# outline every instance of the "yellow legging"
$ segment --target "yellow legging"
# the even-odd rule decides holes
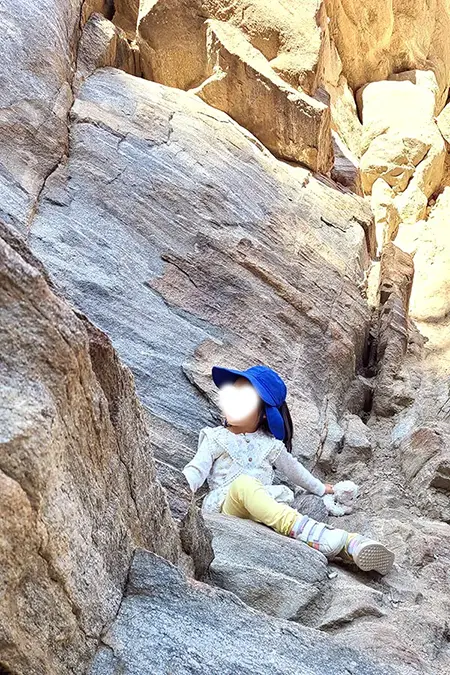
[[[265,524],[283,535],[289,535],[296,520],[302,517],[299,512],[287,505],[278,502],[269,495],[260,481],[248,475],[241,475],[232,482],[222,507],[223,514],[251,520]]]

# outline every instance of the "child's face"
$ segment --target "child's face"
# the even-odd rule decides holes
[[[243,427],[256,427],[259,418],[262,401],[254,388],[246,378],[240,377],[232,384],[227,384],[222,386],[219,391],[219,404],[228,424]]]

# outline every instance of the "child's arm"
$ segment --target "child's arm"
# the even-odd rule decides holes
[[[320,496],[332,491],[332,486],[321,482],[318,478],[314,477],[300,462],[291,455],[284,445],[274,463],[275,467],[284,473],[284,475],[294,483],[306,489],[307,491]]]
[[[188,482],[193,493],[195,493],[201,486],[209,475],[214,459],[210,449],[209,439],[203,429],[199,433],[198,448],[196,454],[190,462],[186,465],[182,471]]]

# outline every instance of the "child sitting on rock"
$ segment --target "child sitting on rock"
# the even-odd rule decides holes
[[[204,499],[202,510],[206,512],[218,512],[263,523],[281,534],[296,538],[315,548],[331,559],[337,557],[353,561],[363,571],[373,570],[385,575],[392,567],[394,554],[380,543],[356,533],[349,533],[301,514],[286,503],[292,500],[292,493],[286,486],[273,485],[274,467],[279,470],[292,482],[319,496],[333,492],[333,486],[322,482],[311,474],[291,453],[293,430],[292,420],[285,400],[287,392],[285,383],[276,372],[265,366],[258,365],[243,371],[214,366],[211,371],[214,382],[219,388],[220,405],[225,417],[225,425],[212,428],[206,427],[200,430],[197,454],[182,470],[194,494],[207,478],[210,491]]]

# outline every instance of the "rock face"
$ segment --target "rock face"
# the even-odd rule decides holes
[[[437,86],[434,75],[413,71],[408,80],[408,73],[403,73],[403,79],[397,76],[390,81],[376,82],[367,85],[358,93],[363,122],[362,153],[360,165],[364,193],[369,194],[381,182],[391,188],[392,196],[385,208],[396,210],[399,222],[413,224],[424,216],[429,198],[439,186],[444,170],[445,144],[434,118]],[[373,195],[375,209],[380,207],[378,186]],[[387,241],[395,235],[395,228],[390,228],[390,236],[380,235]],[[379,196],[386,201],[386,186]],[[386,218],[389,227],[390,214]]]
[[[223,22],[211,20],[207,24],[208,66],[212,75],[194,90],[204,101],[228,114],[251,131],[264,145],[281,158],[302,163],[320,172],[326,173],[333,165],[332,146],[330,140],[330,113],[326,105],[292,88],[273,72],[262,54],[243,38],[238,29]],[[281,121],[273,125],[272,119]]]
[[[172,520],[166,497],[156,478],[144,411],[136,397],[131,372],[119,362],[108,338],[85,319],[78,316],[50,290],[43,268],[11,230],[2,226],[1,251],[1,387],[0,422],[1,544],[2,592],[0,606],[0,663],[5,672],[50,673],[83,672],[95,648],[99,633],[118,611],[133,549],[143,545],[192,571],[194,563],[183,553],[177,526]]]
[[[450,311],[450,239],[446,224],[450,208],[450,187],[446,186],[438,197],[427,219],[419,221],[412,228],[405,228],[400,232],[398,243],[403,249],[414,256],[415,276],[416,284],[412,287],[410,308],[412,317],[418,321],[433,324],[445,323]]]
[[[318,180],[302,168],[285,165],[266,152],[256,139],[225,115],[190,94],[135,78],[113,69],[99,69],[83,83],[71,114],[71,155],[47,181],[31,231],[32,246],[48,265],[59,288],[106,332],[136,375],[138,388],[152,418],[152,443],[175,509],[184,508],[177,495],[177,472],[192,455],[200,426],[217,423],[209,368],[215,363],[245,367],[254,362],[268,363],[282,374],[289,386],[289,402],[298,431],[294,452],[313,465],[318,458],[322,469],[333,482],[337,468],[358,483],[373,485],[371,495],[363,491],[357,515],[347,520],[349,529],[360,529],[386,540],[394,532],[393,549],[400,552],[402,527],[413,533],[397,576],[381,585],[382,604],[365,582],[355,582],[358,601],[341,613],[334,593],[318,615],[297,596],[282,611],[334,631],[382,657],[395,644],[395,664],[407,671],[407,662],[426,672],[423,650],[402,637],[415,628],[409,617],[416,598],[427,592],[425,580],[414,581],[410,571],[416,543],[424,552],[427,538],[441,541],[442,530],[422,534],[419,515],[405,508],[399,521],[394,510],[401,506],[400,492],[384,476],[389,444],[384,427],[371,420],[368,431],[342,412],[356,369],[364,370],[369,313],[361,292],[368,251],[374,252],[372,223],[362,202],[325,179]],[[437,646],[444,638],[445,601],[438,601],[437,620],[430,621],[428,600],[423,614],[424,630],[445,669],[446,653]],[[352,413],[370,405],[365,384],[352,407]],[[410,337],[403,338],[396,372],[403,378],[401,358],[406,357]],[[398,410],[414,398],[395,397],[392,425]],[[388,598],[400,596],[405,610],[396,614]],[[445,465],[435,470],[435,483],[445,482]],[[398,296],[405,320],[406,303],[401,281]],[[239,591],[252,602],[244,575]],[[386,380],[387,401],[392,400],[390,380]],[[373,451],[372,434],[382,449]],[[407,579],[406,590],[399,582],[402,575]],[[395,265],[391,272],[398,283]]]
[[[366,237],[371,242],[371,222],[366,208],[355,196],[335,190],[333,184],[315,180],[307,171],[280,163],[226,116],[193,96],[105,68],[87,79],[72,110],[71,156],[48,180],[31,233],[32,246],[49,267],[60,288],[108,334],[136,375],[139,392],[154,417],[154,446],[158,457],[180,469],[191,456],[200,427],[218,420],[200,391],[213,398],[210,369],[214,363],[244,365],[253,360],[271,363],[285,377],[290,388],[294,419],[304,429],[296,451],[312,458],[321,440],[320,419],[325,407],[333,409],[335,398],[324,399],[328,386],[344,392],[362,355],[369,316],[358,288],[368,258]],[[297,333],[304,336],[298,352],[293,351]],[[74,267],[73,256],[84,262]]]
[[[415,68],[429,69],[435,71],[439,87],[440,108],[445,102],[450,81],[450,48],[446,36],[450,21],[448,6],[445,0],[438,0],[429,6],[418,0],[409,0],[405,2],[386,2],[380,3],[375,0],[365,0],[363,6],[353,0],[326,0],[327,13],[330,18],[330,31],[342,60],[345,74],[351,87],[355,90],[368,82],[386,80],[390,74],[409,70]]]
[[[450,82],[449,9],[445,1],[380,3],[348,0],[155,0],[145,3],[116,0],[3,2],[0,124],[0,216],[27,237],[34,254],[3,224],[2,297],[5,309],[0,471],[2,522],[0,556],[5,583],[0,598],[0,671],[23,673],[83,673],[102,630],[105,641],[94,664],[98,672],[195,671],[300,672],[344,672],[359,672],[380,672],[367,655],[390,659],[388,672],[450,674],[449,627],[450,362],[449,331],[450,246],[447,227],[450,183],[448,86]],[[383,580],[334,565],[332,579],[317,554],[251,523],[213,521],[215,556],[210,577],[267,614],[259,614],[217,589],[188,582],[160,558],[139,552],[117,622],[108,630],[119,605],[135,546],[149,548],[199,578],[207,577],[212,555],[210,536],[179,471],[195,450],[199,428],[219,423],[210,371],[213,363],[243,367],[266,362],[286,379],[295,427],[294,452],[328,482],[349,477],[362,488],[355,512],[333,524],[383,539],[396,553],[396,568]],[[300,493],[297,509],[325,520],[322,501]],[[305,629],[294,622],[331,632],[349,645],[365,650],[364,658],[327,637]],[[184,644],[180,624],[188,637],[204,630],[210,642]],[[136,401],[131,373],[120,364],[114,348],[132,370],[145,408]],[[250,626],[242,639],[236,627]]]
[[[388,416],[399,411],[412,400],[412,394],[408,391],[408,387],[402,374],[403,361],[407,351],[409,338],[408,313],[409,301],[414,274],[414,267],[412,257],[393,244],[389,243],[384,247],[381,261],[379,294],[380,298],[380,306],[378,314],[377,341],[377,352],[376,356],[378,371],[374,395],[373,409],[375,414]]]
[[[379,665],[349,647],[343,646],[337,641],[316,631],[277,619],[249,609],[232,594],[197,583],[188,582],[177,569],[162,559],[146,551],[137,551],[131,568],[127,590],[116,620],[103,638],[89,675],[111,675],[118,672],[143,675],[169,672],[220,675],[227,673],[249,674],[256,671],[262,674],[311,675],[340,675],[345,672],[360,675],[394,675],[398,670]]]

